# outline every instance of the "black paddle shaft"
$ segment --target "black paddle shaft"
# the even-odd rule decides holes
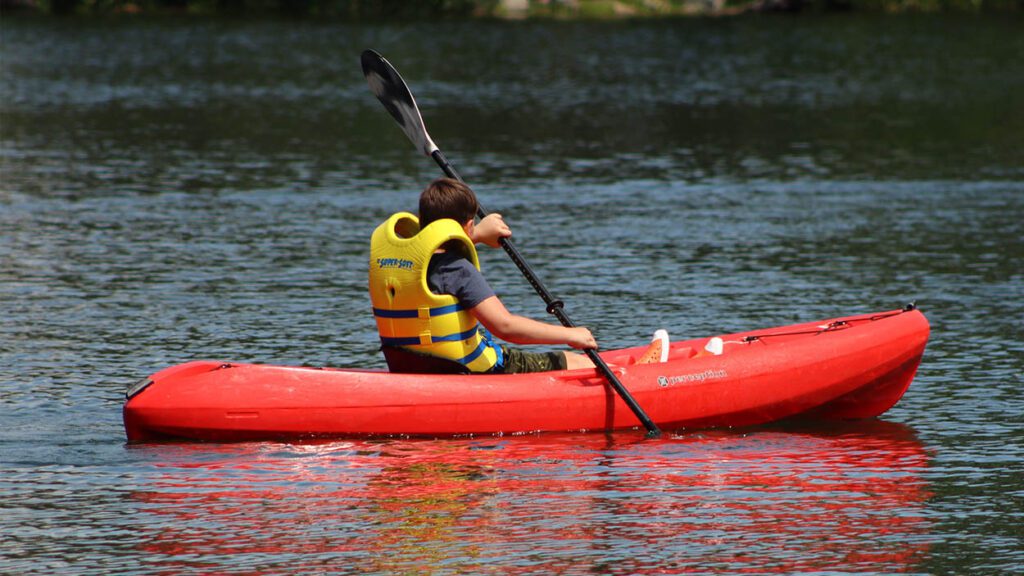
[[[563,326],[571,328],[576,326],[564,310],[564,302],[553,297],[521,255],[509,238],[501,237],[499,243],[545,303],[547,312],[555,316]],[[607,364],[593,348],[587,348],[584,352],[641,422],[647,430],[650,437],[659,436],[661,432],[615,375]],[[464,183],[464,181],[440,150],[436,149],[430,155],[448,177]],[[487,216],[487,212],[478,204],[477,216],[482,219]]]

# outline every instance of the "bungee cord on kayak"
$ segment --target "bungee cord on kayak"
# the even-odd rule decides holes
[[[871,322],[912,311],[917,309],[915,303],[910,303],[901,310],[888,313],[875,315],[865,318],[842,320],[837,320],[824,325],[819,326],[814,330],[795,332],[774,332],[770,333],[749,335],[744,337],[743,342],[748,342],[761,341],[767,338],[805,334],[819,334],[844,328],[851,327],[854,323],[861,322]]]

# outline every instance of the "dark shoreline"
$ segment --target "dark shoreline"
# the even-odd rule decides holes
[[[962,14],[1024,12],[1024,0],[663,0],[656,2],[637,0],[550,0],[434,0],[427,2],[401,2],[394,0],[0,0],[0,12],[5,15],[24,14],[67,16],[145,15],[150,16],[214,16],[307,18],[352,21],[422,20],[436,19],[612,21],[618,20],[732,16],[755,13],[818,14],[827,13],[872,13],[876,14],[937,13]]]

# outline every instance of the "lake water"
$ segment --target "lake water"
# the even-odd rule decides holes
[[[1024,567],[1024,27],[1022,19],[846,16],[605,23],[411,23],[359,25],[248,21],[3,19],[0,106],[0,572],[13,574],[272,573],[1021,573]],[[679,339],[918,304],[932,323],[932,336],[917,378],[902,401],[878,422],[675,432],[653,441],[634,433],[427,440],[390,439],[295,443],[125,445],[120,412],[125,386],[160,368],[197,358],[381,368],[365,285],[368,234],[392,211],[409,208],[438,168],[415,151],[365,86],[357,59],[364,48],[376,48],[397,66],[416,94],[431,134],[490,210],[506,215],[522,253],[577,323],[591,327],[605,348],[638,344],[660,326]],[[511,310],[541,318],[544,306],[500,251],[484,251],[483,266]]]

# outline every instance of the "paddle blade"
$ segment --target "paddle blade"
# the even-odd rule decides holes
[[[365,50],[360,57],[364,75],[372,92],[396,121],[407,136],[420,151],[429,156],[438,149],[429,136],[425,128],[421,114],[410,90],[395,68],[384,57],[372,50]]]

